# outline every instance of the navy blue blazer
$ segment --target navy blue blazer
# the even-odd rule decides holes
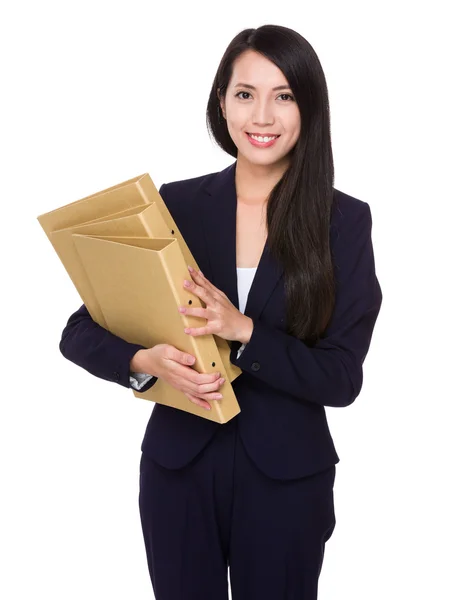
[[[371,236],[372,220],[369,205],[334,188],[335,201],[331,220],[330,241],[337,287],[334,314],[324,337],[313,348],[286,332],[286,320],[283,269],[270,253],[266,242],[248,297],[245,314],[254,320],[253,334],[240,357],[236,358],[241,342],[231,341],[230,361],[243,371],[232,383],[241,411],[237,416],[241,438],[248,453],[259,468],[269,476],[279,479],[292,479],[315,473],[339,462],[326,418],[325,406],[342,407],[350,405],[359,395],[363,381],[363,363],[368,352],[375,323],[381,307],[382,293],[376,274]],[[204,275],[238,307],[236,260],[236,211],[235,162],[223,171],[161,185],[159,191]],[[93,321],[84,305],[70,317],[62,333],[60,349],[64,356],[94,375],[129,388],[129,361],[141,345],[131,344],[109,332]],[[221,424],[156,402],[153,408],[141,446],[143,452],[168,469],[184,467],[211,439]],[[154,377],[141,391],[149,389],[158,380]]]

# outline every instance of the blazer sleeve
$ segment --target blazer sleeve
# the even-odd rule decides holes
[[[99,378],[117,383],[127,388],[136,389],[130,382],[130,361],[137,351],[146,348],[141,345],[130,343],[109,331],[94,321],[84,303],[76,312],[71,315],[62,333],[59,349],[64,357]],[[152,379],[139,389],[141,393],[147,391],[158,379],[152,375]]]
[[[367,203],[363,202],[361,208],[342,220],[332,252],[336,267],[336,299],[332,318],[324,336],[312,347],[307,346],[302,340],[255,319],[252,335],[240,357],[231,354],[232,363],[279,391],[290,395],[303,402],[313,402],[324,406],[343,407],[351,404],[360,393],[363,381],[363,363],[368,352],[374,327],[382,302],[382,292],[376,275],[373,248],[371,236],[372,226],[371,210]]]

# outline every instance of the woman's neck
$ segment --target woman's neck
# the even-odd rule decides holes
[[[286,164],[266,165],[255,165],[242,158],[238,157],[236,166],[235,177],[235,182],[237,197],[243,204],[258,206],[264,204],[273,188],[282,177],[287,167]]]

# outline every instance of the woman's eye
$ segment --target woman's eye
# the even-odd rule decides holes
[[[293,96],[290,94],[284,93],[279,96],[286,96],[290,98],[292,100],[294,100]]]
[[[240,94],[246,94],[250,95],[250,93],[245,91],[241,91],[236,94],[236,97],[238,97],[241,99],[247,99],[245,98],[241,98]],[[291,94],[283,93],[282,95],[281,93],[279,97],[283,96],[287,96],[292,101],[294,100],[293,96]]]

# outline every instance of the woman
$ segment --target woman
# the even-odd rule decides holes
[[[294,30],[268,25],[239,32],[225,52],[214,80],[207,108],[208,126],[217,143],[237,161],[222,171],[162,185],[159,191],[202,271],[190,273],[188,292],[204,300],[205,308],[177,307],[180,312],[202,318],[204,326],[185,331],[189,336],[216,334],[231,342],[230,360],[243,371],[232,384],[242,411],[225,425],[161,404],[155,404],[142,444],[139,505],[150,575],[156,600],[227,600],[229,567],[233,600],[315,600],[325,547],[335,527],[333,489],[338,458],[327,424],[325,406],[348,406],[359,396],[363,379],[363,366],[382,301],[381,289],[376,276],[371,236],[372,219],[368,204],[335,189],[327,88],[321,64],[309,43]],[[145,391],[162,377],[208,411],[222,383],[219,373],[199,374],[192,368],[194,357],[166,343],[147,348],[124,341],[96,324],[83,305],[69,320],[59,345],[63,355],[96,376]]]

